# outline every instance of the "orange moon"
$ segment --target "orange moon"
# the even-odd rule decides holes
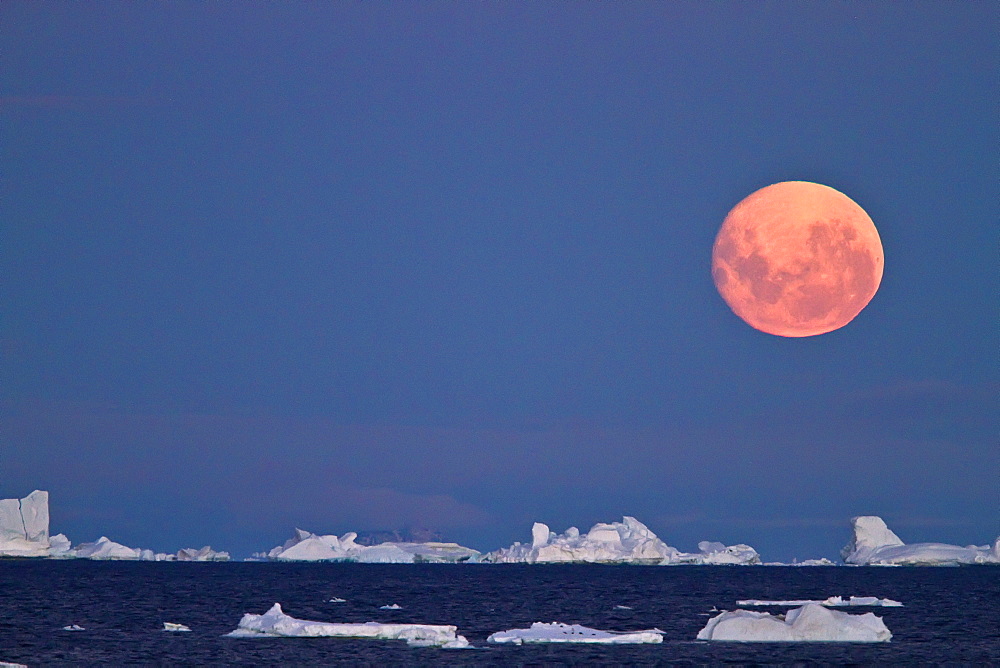
[[[832,188],[811,182],[792,181],[774,184],[756,191],[737,204],[727,215],[716,237],[712,255],[712,274],[718,291],[734,313],[754,328],[770,334],[787,337],[804,337],[822,334],[841,328],[855,318],[874,296],[881,282],[884,261],[881,241],[874,224],[866,212],[847,196]]]

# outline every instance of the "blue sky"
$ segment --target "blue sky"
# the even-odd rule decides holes
[[[165,550],[208,543],[243,555],[281,543],[296,526],[323,533],[422,526],[481,550],[528,539],[535,519],[557,530],[634,515],[680,550],[704,539],[751,543],[769,560],[833,556],[848,539],[850,516],[879,513],[905,541],[988,542],[1000,534],[997,239],[1000,10],[995,3],[154,3],[14,3],[0,4],[0,462],[0,498],[51,490],[52,528],[81,543],[104,534],[126,544]],[[783,180],[812,180],[839,189],[864,207],[880,230],[886,273],[876,298],[848,327],[819,337],[787,339],[755,332],[731,313],[712,285],[709,254],[727,210],[756,189]]]

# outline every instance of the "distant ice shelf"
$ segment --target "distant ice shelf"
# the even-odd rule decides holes
[[[386,624],[374,622],[360,623],[334,623],[296,619],[284,613],[280,605],[276,603],[264,615],[246,613],[241,619],[236,630],[226,635],[235,638],[287,637],[332,637],[404,640],[411,646],[436,646],[446,648],[463,648],[469,646],[468,640],[457,633],[457,627],[449,625],[399,624]]]
[[[454,543],[434,542],[419,543],[409,542],[387,542],[372,546],[356,544],[357,532],[348,532],[339,537],[335,535],[318,535],[296,528],[294,536],[283,544],[265,553],[256,553],[254,557],[277,561],[343,561],[365,563],[458,563],[479,561],[480,552]]]
[[[517,543],[483,555],[482,561],[492,563],[620,563],[662,565],[685,564],[728,564],[739,565],[760,564],[760,557],[753,548],[746,545],[726,546],[722,543],[706,541],[699,543],[699,553],[684,553],[666,544],[645,525],[634,517],[624,516],[621,522],[595,524],[585,535],[575,527],[571,527],[561,534],[553,533],[545,523],[537,522],[532,526],[532,544]]]
[[[1000,536],[991,545],[980,546],[970,545],[965,547],[938,543],[925,543],[905,544],[895,533],[890,530],[882,518],[877,516],[861,516],[852,518],[853,536],[841,552],[846,564],[881,566],[942,566],[984,564],[1000,564]]]

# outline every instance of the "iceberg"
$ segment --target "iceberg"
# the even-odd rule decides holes
[[[517,542],[508,548],[502,548],[482,556],[482,561],[492,563],[618,563],[659,565],[678,564],[760,564],[759,555],[750,546],[740,545],[728,547],[720,543],[704,541],[699,544],[700,553],[683,553],[663,542],[645,525],[633,517],[625,516],[621,522],[595,524],[585,535],[575,527],[571,527],[561,534],[553,533],[546,524],[537,521],[532,528],[532,541],[530,545]]]
[[[69,541],[65,540],[66,549],[58,555],[65,558],[76,558],[98,560],[128,560],[151,561],[229,561],[230,555],[226,552],[216,552],[209,545],[200,549],[186,548],[179,550],[176,554],[156,553],[149,549],[131,548],[103,536],[93,543],[84,543],[69,549]]]
[[[514,629],[493,633],[486,640],[491,643],[509,643],[513,644],[536,643],[576,643],[599,644],[627,644],[662,643],[664,631],[657,629],[630,632],[619,632],[600,630],[574,624],[570,625],[556,622],[550,623],[534,622],[529,629]]]
[[[437,646],[447,648],[461,648],[470,646],[465,637],[457,634],[457,627],[448,625],[398,624],[384,624],[375,622],[359,623],[331,623],[296,619],[284,613],[279,603],[275,603],[264,615],[246,613],[241,619],[236,630],[225,636],[237,638],[278,637],[335,637],[404,640],[411,646]]]
[[[924,543],[906,544],[877,516],[860,516],[852,518],[853,536],[841,552],[845,563],[859,565],[904,566],[950,566],[964,564],[1000,564],[1000,536],[991,547],[970,545],[965,547],[938,543]]]
[[[189,632],[192,630],[185,625],[177,623],[167,622],[163,622],[163,631],[174,632]]]
[[[752,642],[888,642],[893,636],[880,618],[871,613],[856,615],[829,609],[819,604],[811,603],[790,611],[785,615],[773,615],[762,612],[743,610],[727,611],[710,619],[697,636],[698,640]]]
[[[388,542],[372,546],[356,544],[357,532],[349,532],[339,537],[335,535],[318,535],[296,528],[294,536],[283,544],[265,553],[258,553],[253,556],[278,561],[345,561],[367,563],[456,563],[477,561],[480,555],[478,551],[454,543],[434,542],[421,543],[403,542],[398,543]]]
[[[48,491],[35,490],[23,499],[0,499],[0,557],[46,557],[50,555]]]
[[[817,604],[829,607],[867,606],[882,607],[902,607],[902,603],[888,598],[866,597],[849,596],[848,600],[836,595],[823,600],[760,600],[754,599],[737,601],[738,606],[770,606],[799,607],[810,604]]]

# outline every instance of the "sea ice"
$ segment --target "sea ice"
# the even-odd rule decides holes
[[[63,627],[62,630],[67,631],[84,631],[86,628],[76,624]]]
[[[936,543],[924,543],[906,544],[877,516],[860,516],[852,518],[853,534],[850,542],[843,548],[842,553],[845,563],[861,565],[908,566],[916,565],[931,566],[946,566],[964,564],[1000,564],[1000,537],[990,546],[969,545],[965,547]]]
[[[578,625],[570,625],[556,622],[550,623],[534,622],[529,629],[512,629],[491,634],[487,640],[492,643],[511,643],[515,644],[532,643],[577,643],[600,644],[623,644],[662,643],[663,631],[656,629],[631,632],[619,632],[600,630]]]
[[[849,596],[848,600],[836,595],[823,600],[760,600],[754,599],[737,601],[738,606],[770,606],[799,607],[813,603],[829,607],[869,606],[874,607],[902,607],[902,603],[888,598],[866,597]]]
[[[48,491],[35,490],[23,499],[0,499],[0,556],[31,557],[45,557],[50,555]]]
[[[343,603],[347,602],[346,599],[341,598],[337,597],[335,597],[328,600],[329,603]]]
[[[829,609],[819,604],[811,603],[790,611],[785,615],[773,615],[762,612],[743,610],[727,611],[710,619],[696,637],[700,640],[755,642],[888,642],[893,636],[880,618],[871,613],[856,615]]]
[[[16,663],[0,661],[0,668],[29,668],[24,664]]]
[[[385,610],[400,610],[403,608],[397,604],[390,604],[388,605],[384,605],[380,607],[380,609]]]
[[[552,533],[547,525],[536,521],[532,528],[532,541],[530,545],[517,543],[482,556],[482,561],[496,563],[552,563],[565,562],[588,563],[675,564],[748,564],[760,562],[759,556],[750,546],[742,545],[728,547],[722,544],[705,541],[699,544],[700,554],[683,553],[665,543],[641,522],[633,517],[625,516],[621,522],[597,523],[584,535],[575,527],[571,527],[561,534]]]
[[[167,622],[163,622],[163,631],[174,632],[189,632],[192,630],[185,625],[177,623]]]
[[[437,646],[447,648],[461,648],[470,646],[465,637],[457,634],[457,627],[449,625],[398,624],[384,624],[375,622],[359,623],[331,623],[296,619],[283,613],[280,604],[275,603],[269,611],[263,615],[245,614],[240,621],[237,629],[226,636],[238,638],[269,637],[338,637],[404,640],[411,646]]]
[[[423,543],[402,542],[398,543],[388,542],[372,546],[356,544],[357,533],[349,532],[339,537],[335,535],[317,535],[297,528],[295,535],[283,544],[257,556],[278,561],[344,561],[368,563],[456,563],[477,561],[480,553],[475,550],[452,543],[433,542]]]

